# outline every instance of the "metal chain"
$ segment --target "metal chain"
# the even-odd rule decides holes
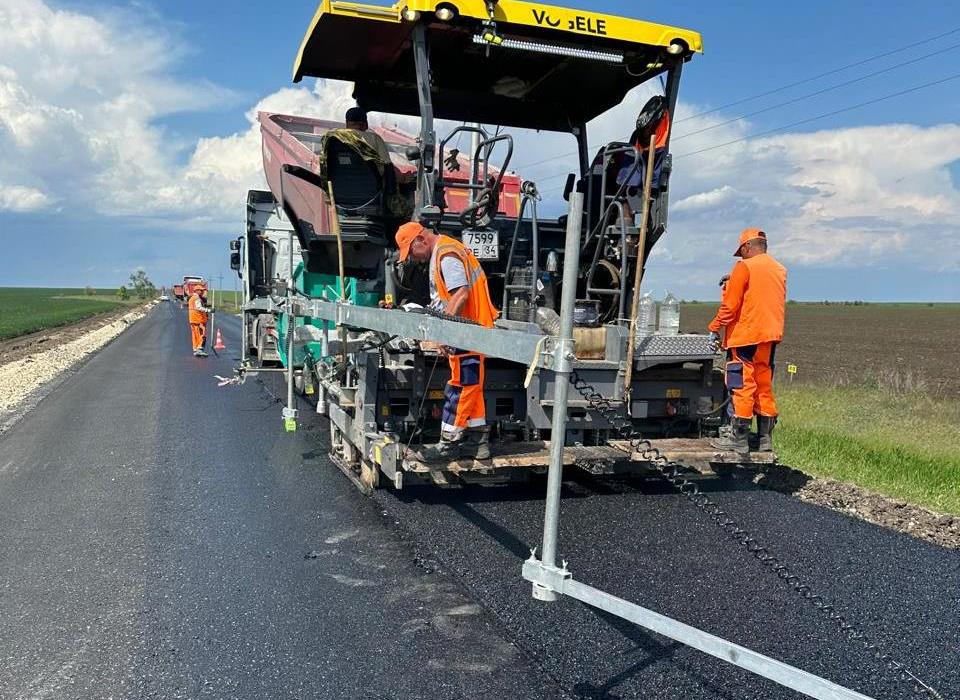
[[[441,310],[430,307],[423,307],[422,310],[417,311],[417,313],[422,313],[442,320],[453,321],[469,325],[482,325],[477,322],[460,316],[448,314]]]
[[[937,690],[926,684],[872,640],[822,597],[814,593],[812,588],[748,531],[741,527],[722,507],[701,491],[697,485],[682,475],[686,468],[681,464],[667,458],[648,440],[639,435],[629,420],[592,386],[584,381],[574,369],[570,377],[574,389],[622,436],[630,441],[631,452],[638,452],[650,463],[660,476],[715,522],[733,541],[742,546],[762,564],[836,626],[850,641],[858,642],[884,666],[890,671],[898,682],[911,683],[914,693],[926,695],[937,700],[944,700]]]

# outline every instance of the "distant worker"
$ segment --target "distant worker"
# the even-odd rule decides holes
[[[190,326],[194,356],[207,358],[208,354],[205,350],[206,331],[209,315],[213,310],[206,305],[206,287],[202,285],[194,285],[194,292],[190,295],[188,303],[188,321]]]
[[[730,432],[713,442],[714,447],[744,454],[749,453],[749,435],[754,415],[757,416],[759,447],[761,451],[772,451],[772,433],[778,414],[772,388],[773,372],[776,346],[783,338],[786,294],[787,269],[767,253],[767,236],[762,230],[754,228],[742,231],[734,256],[742,258],[734,266],[727,280],[722,283],[722,300],[718,312],[708,327],[712,341],[720,345],[720,330],[724,329],[722,347],[727,351],[726,384],[731,396],[733,414]]]
[[[361,107],[353,107],[348,109],[345,115],[345,124],[346,128],[359,132],[362,139],[377,152],[378,156],[382,163],[387,164],[391,164],[390,152],[385,142],[381,136],[375,132],[369,129],[367,114]]]
[[[400,227],[396,235],[400,262],[410,258],[419,263],[428,263],[431,307],[451,316],[457,316],[491,329],[499,313],[492,303],[485,274],[474,254],[458,240],[434,232],[414,221]],[[420,451],[419,455],[423,460],[455,459],[461,456],[485,459],[490,457],[489,438],[483,390],[484,382],[484,355],[467,350],[452,348],[448,354],[451,375],[445,390],[445,403],[443,407],[440,443]]]

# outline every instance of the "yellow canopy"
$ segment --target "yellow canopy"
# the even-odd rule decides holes
[[[672,61],[687,60],[703,46],[698,32],[616,16],[512,0],[498,0],[491,18],[484,0],[401,0],[389,7],[331,0],[322,0],[301,45],[294,68],[294,82],[308,76],[354,81],[357,101],[368,110],[417,115],[419,109],[410,34],[418,21],[426,23],[429,43],[434,112],[438,118],[563,131],[586,122],[619,103],[629,90],[666,70]]]

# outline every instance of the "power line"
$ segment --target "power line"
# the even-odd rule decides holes
[[[809,93],[805,95],[733,118],[693,131],[676,136],[671,140],[676,141],[711,130],[760,114],[764,113],[808,99],[837,89],[842,88],[885,73],[902,68],[938,55],[944,52],[960,48],[960,44],[956,44],[944,49],[933,52],[890,67],[886,68],[825,88]]]
[[[674,123],[678,123],[715,112],[750,101],[774,94],[804,84],[883,58],[900,53],[914,47],[952,35],[960,32],[960,26],[946,32],[879,54],[797,81],[760,93],[733,101],[678,120]]]
[[[852,63],[825,72],[814,76],[790,83],[768,91],[744,98],[674,121],[674,125],[697,117],[713,113],[723,109],[783,91],[861,65],[902,52],[920,45],[955,34],[960,32],[960,26],[946,32]],[[674,141],[759,114],[802,101],[849,85],[917,62],[960,47],[958,44],[925,55],[821,90],[735,118],[679,136],[673,137]],[[515,170],[527,169],[577,155],[576,150],[514,167]]]
[[[943,78],[918,85],[879,97],[842,108],[817,115],[754,134],[682,154],[674,155],[674,159],[687,157],[748,141],[795,127],[871,105],[951,81],[960,78],[960,72]],[[538,184],[567,176],[567,173],[559,173],[536,180]]]
[[[674,158],[682,158],[721,148],[734,144],[754,139],[839,114],[847,112],[930,87],[960,78],[960,72],[941,79],[922,84],[843,108],[821,114],[778,127],[723,143],[710,146],[686,153],[674,156]]]

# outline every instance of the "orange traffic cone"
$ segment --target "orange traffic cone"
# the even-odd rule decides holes
[[[215,350],[225,350],[225,345],[223,341],[220,329],[218,328],[216,332],[216,337],[214,347]]]

